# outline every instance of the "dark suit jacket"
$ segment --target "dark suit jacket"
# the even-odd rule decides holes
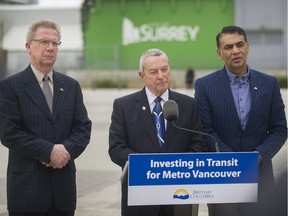
[[[167,153],[194,152],[206,151],[206,145],[203,143],[202,136],[198,134],[190,133],[177,129],[168,121],[165,136],[165,142],[162,152],[158,142],[151,112],[147,97],[144,88],[143,90],[121,98],[115,99],[113,107],[112,120],[109,133],[109,153],[112,161],[123,168],[128,158],[128,155],[132,153],[156,153],[163,152]],[[182,127],[200,131],[202,130],[202,126],[200,117],[196,102],[193,98],[173,91],[169,91],[169,99],[176,101],[179,108],[179,118],[174,122],[178,125]],[[147,215],[151,216],[158,215],[159,206],[145,206],[127,207],[127,180],[122,185],[122,215],[129,216]],[[173,215],[173,206],[167,207],[169,215]]]
[[[64,211],[74,210],[76,207],[76,192],[75,167],[74,160],[83,152],[90,140],[91,122],[88,117],[86,109],[83,103],[82,93],[79,85],[76,81],[69,77],[57,72],[53,74],[54,83],[53,116],[50,112],[42,91],[34,74],[29,66],[24,71],[8,77],[0,82],[0,93],[1,140],[2,144],[9,148],[9,156],[7,178],[7,188],[8,210],[19,212],[37,212],[49,210],[53,200],[58,209]],[[71,158],[70,162],[62,169],[46,168],[41,162],[50,162],[50,154],[54,144],[58,144],[62,143],[70,154]]]
[[[204,131],[212,135],[217,139],[221,152],[231,152],[258,151],[263,158],[263,162],[260,165],[260,177],[259,181],[260,187],[264,180],[273,183],[272,161],[272,157],[278,152],[285,142],[287,138],[287,126],[283,101],[281,97],[279,86],[276,78],[254,70],[250,70],[250,80],[249,80],[251,96],[251,110],[250,110],[247,124],[244,130],[242,129],[236,109],[232,94],[228,76],[224,68],[201,78],[197,79],[195,83],[195,97],[198,101],[203,123]],[[207,140],[210,151],[215,151],[214,144],[211,140]]]

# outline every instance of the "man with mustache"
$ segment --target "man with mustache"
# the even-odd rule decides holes
[[[259,211],[266,206],[263,206],[264,197],[270,197],[274,187],[274,180],[272,166],[272,159],[282,147],[287,138],[287,126],[285,114],[285,109],[277,79],[274,77],[252,69],[247,63],[247,59],[249,51],[249,46],[245,32],[241,27],[235,26],[225,26],[216,38],[217,48],[217,56],[225,62],[223,68],[204,77],[197,79],[195,83],[195,97],[198,101],[204,129],[205,132],[214,136],[217,140],[220,152],[248,152],[255,151],[259,153],[259,170],[258,203],[243,203],[239,204],[235,203],[225,204],[208,204],[209,216],[249,216],[264,215]],[[209,151],[215,151],[214,143],[207,139]],[[237,194],[233,194],[230,196],[237,196]]]

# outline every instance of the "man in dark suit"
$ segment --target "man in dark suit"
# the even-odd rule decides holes
[[[0,81],[0,122],[1,126],[0,136],[2,144],[9,149],[9,156],[7,176],[7,190],[8,210],[10,216],[73,216],[76,206],[76,180],[75,176],[76,170],[74,160],[83,152],[90,140],[91,125],[83,100],[81,89],[77,81],[52,69],[56,60],[61,37],[59,27],[56,23],[42,19],[32,24],[28,30],[26,48],[32,63],[23,71],[10,76]],[[44,99],[47,92],[43,91],[45,84],[51,98]],[[44,75],[48,75],[49,79],[43,80]]]
[[[176,101],[179,107],[179,117],[176,121],[176,124],[198,131],[202,130],[200,115],[195,100],[189,96],[178,93],[169,89],[171,81],[170,78],[170,66],[168,57],[164,52],[158,49],[150,49],[143,53],[140,59],[140,68],[139,75],[146,85],[143,89],[135,93],[119,98],[114,101],[112,116],[112,120],[109,133],[109,153],[112,161],[123,168],[128,158],[129,154],[134,153],[161,153],[200,152],[206,150],[206,146],[203,142],[201,135],[190,133],[176,129],[171,123],[165,121],[166,127],[166,132],[162,139],[158,139],[155,125],[153,121],[152,112],[155,105],[155,98],[160,97],[161,105],[169,99]],[[122,184],[122,216],[164,216],[174,216],[174,206],[127,206],[127,177]]]
[[[274,186],[274,180],[271,160],[284,144],[287,138],[287,127],[284,106],[277,80],[275,77],[259,72],[250,68],[246,63],[249,50],[249,46],[245,32],[242,28],[235,26],[228,26],[223,28],[216,38],[217,46],[217,54],[220,59],[224,61],[225,67],[204,77],[197,79],[195,83],[195,97],[198,101],[204,129],[205,132],[214,136],[217,140],[221,152],[242,152],[257,151],[259,154],[259,170],[258,203],[226,204],[208,204],[209,216],[252,216],[259,215],[263,199],[268,197]],[[214,143],[207,139],[210,151],[215,151]]]

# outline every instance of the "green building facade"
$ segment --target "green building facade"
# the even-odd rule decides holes
[[[234,0],[96,0],[89,10],[84,30],[84,69],[138,69],[139,65],[139,57],[146,49],[153,48],[159,48],[166,52],[170,59],[173,68],[182,69],[191,66],[198,69],[219,67],[223,64],[216,55],[216,35],[224,25],[232,25],[234,22]]]

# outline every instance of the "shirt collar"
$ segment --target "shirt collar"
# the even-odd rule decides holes
[[[155,96],[146,86],[145,88],[146,93],[148,100],[148,102],[150,106],[154,103],[154,100],[159,96]],[[169,96],[169,91],[168,89],[160,96],[164,102],[168,100]]]
[[[42,84],[43,80],[43,78],[45,74],[38,70],[35,66],[31,64],[31,68],[33,72],[36,77],[39,84]],[[51,83],[53,84],[53,71],[51,71],[46,75],[48,75]]]
[[[238,78],[238,77],[226,68],[226,71],[229,78],[230,84],[239,83],[248,83],[250,74],[250,69],[248,65],[247,67],[247,73],[241,77]]]

